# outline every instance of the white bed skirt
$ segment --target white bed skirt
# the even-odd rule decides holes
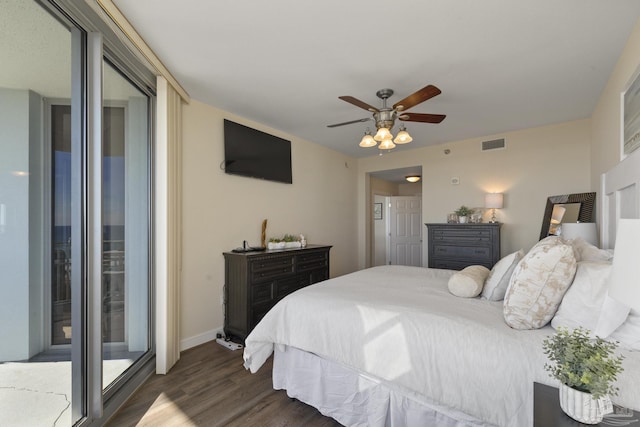
[[[455,410],[426,402],[416,396],[411,396],[368,376],[310,353],[291,347],[276,346],[274,353],[273,374],[273,388],[286,390],[289,397],[297,399],[318,409],[322,414],[333,418],[345,426],[391,427],[429,426],[446,427],[492,426]]]

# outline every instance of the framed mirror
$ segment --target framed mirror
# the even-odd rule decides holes
[[[595,222],[595,204],[596,192],[581,193],[551,196],[547,199],[540,235],[540,240],[550,235],[556,234],[555,229],[560,223],[577,222]]]

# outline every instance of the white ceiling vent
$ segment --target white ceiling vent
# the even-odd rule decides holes
[[[505,149],[506,147],[505,139],[503,137],[502,139],[498,139],[487,141],[483,141],[482,144],[482,151],[486,151],[500,149]]]

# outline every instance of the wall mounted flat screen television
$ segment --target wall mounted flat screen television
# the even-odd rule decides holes
[[[227,174],[231,174],[291,184],[292,180],[291,151],[291,142],[289,141],[225,119],[224,124],[224,140],[225,156],[224,169]]]

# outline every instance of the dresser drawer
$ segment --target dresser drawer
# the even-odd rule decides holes
[[[475,260],[482,261],[491,259],[492,251],[490,247],[484,246],[458,246],[434,244],[434,257],[439,258],[463,258],[471,261]]]
[[[304,272],[320,268],[326,268],[328,262],[327,253],[319,252],[311,253],[299,255],[297,261],[297,272]]]
[[[293,274],[294,270],[294,256],[288,256],[286,257],[271,257],[253,260],[250,263],[250,272],[251,282],[258,282],[283,276],[289,274]]]
[[[250,268],[252,273],[258,272],[278,269],[290,267],[293,267],[294,263],[294,256],[273,256],[271,257],[267,257],[255,259],[250,261]]]
[[[486,242],[490,242],[492,237],[490,230],[468,230],[455,228],[457,229],[434,230],[433,235],[433,241],[440,241],[446,240],[450,241],[467,241]]]
[[[273,299],[273,292],[272,294],[273,285],[271,281],[266,283],[253,284],[250,288],[251,292],[250,299],[251,305],[259,304],[268,302]]]
[[[287,279],[278,280],[275,284],[276,289],[275,294],[276,299],[279,300],[285,296],[303,287],[308,285],[308,283],[304,283],[304,280],[297,276]]]

